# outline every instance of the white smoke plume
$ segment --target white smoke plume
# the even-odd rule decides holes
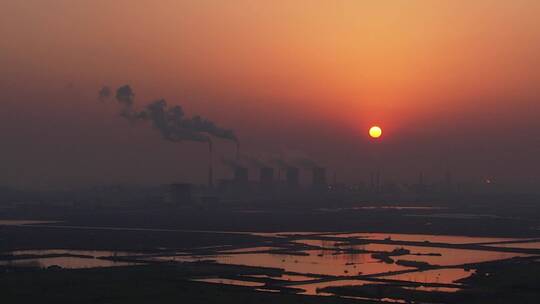
[[[102,101],[103,101],[111,97],[112,95],[112,89],[108,86],[104,86],[99,90],[98,95],[98,99]]]
[[[125,85],[117,88],[115,97],[117,101],[122,107],[120,115],[133,123],[138,122],[149,122],[160,134],[164,139],[172,142],[189,141],[207,142],[211,144],[211,137],[214,137],[229,140],[238,143],[237,137],[232,130],[221,128],[214,123],[197,115],[191,118],[186,117],[181,105],[169,106],[165,99],[161,99],[151,103],[138,111],[135,106],[135,93],[129,85]],[[99,92],[100,99],[106,99],[111,95],[109,87],[103,87]]]

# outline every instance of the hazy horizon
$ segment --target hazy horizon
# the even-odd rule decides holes
[[[540,1],[475,0],[466,3],[454,1],[301,1],[285,2],[263,1],[76,1],[5,1],[0,4],[0,105],[0,137],[2,141],[0,185],[34,188],[44,188],[113,183],[135,183],[206,182],[208,159],[206,144],[195,142],[168,143],[151,127],[131,124],[120,118],[118,105],[112,100],[98,101],[98,92],[105,84],[115,89],[128,83],[135,91],[135,104],[142,106],[163,97],[172,105],[181,105],[188,116],[199,114],[236,133],[243,153],[255,156],[301,154],[327,166],[329,178],[336,172],[338,181],[352,183],[367,180],[370,171],[379,162],[386,180],[415,181],[422,171],[428,181],[442,180],[448,169],[456,180],[477,181],[487,178],[506,184],[540,185],[540,133],[539,110],[540,63],[536,58],[540,50]],[[216,179],[231,175],[219,160],[235,155],[235,145],[223,140],[215,140]],[[384,129],[383,139],[375,145],[367,135],[368,128],[376,123]]]

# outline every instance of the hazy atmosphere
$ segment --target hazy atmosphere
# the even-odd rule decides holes
[[[188,141],[173,143],[162,139],[154,129],[119,119],[119,108],[114,100],[99,100],[98,92],[103,86],[118,87],[128,84],[133,88],[136,104],[143,106],[164,97],[170,106],[181,105],[187,116],[200,115],[235,132],[243,153],[259,156],[301,154],[327,166],[340,182],[366,182],[372,159],[379,161],[386,179],[414,182],[421,171],[429,181],[441,180],[447,170],[457,179],[479,182],[488,179],[533,189],[540,182],[540,121],[540,61],[536,60],[540,51],[540,2],[533,0],[419,1],[299,1],[221,1],[217,0],[179,1],[82,0],[20,1],[3,0],[0,4],[0,134],[2,150],[0,183],[10,186],[41,189],[115,183],[158,184],[174,181],[206,182],[207,145]],[[235,156],[235,146],[225,140],[215,140],[216,179],[230,176],[218,159]],[[367,129],[374,123],[384,128],[384,141],[374,147],[367,136]]]
[[[397,304],[539,304],[540,281],[540,0],[0,0],[0,303],[161,304]]]

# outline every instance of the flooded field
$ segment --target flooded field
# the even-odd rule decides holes
[[[291,232],[267,233],[233,232],[239,235],[260,236],[262,241],[244,246],[211,246],[187,248],[183,250],[167,250],[148,252],[101,250],[71,250],[67,249],[27,250],[15,250],[2,253],[0,265],[41,267],[46,268],[53,266],[70,269],[140,265],[155,263],[198,263],[199,267],[221,265],[225,267],[244,267],[256,269],[258,273],[239,273],[220,276],[191,277],[192,281],[247,287],[266,292],[293,292],[309,295],[330,296],[335,294],[327,291],[335,288],[351,286],[370,289],[388,285],[398,289],[429,292],[455,293],[462,288],[461,280],[471,276],[475,271],[473,266],[479,263],[532,256],[521,252],[512,252],[512,248],[540,249],[540,241],[514,238],[493,238],[483,237],[359,232],[353,233]],[[167,232],[171,230],[146,228],[138,231]],[[400,302],[399,299],[384,299],[388,302]],[[207,234],[212,231],[200,231]]]
[[[411,254],[406,254],[396,257],[396,259],[413,260],[429,263],[430,265],[447,266],[486,262],[490,261],[507,259],[515,257],[523,257],[528,255],[526,254],[508,252],[503,252],[480,250],[456,249],[451,248],[431,247],[407,246],[401,246],[381,244],[368,244],[366,245],[355,246],[364,250],[377,251],[381,251],[386,252],[401,248],[408,250]]]
[[[313,277],[304,276],[300,275],[295,275],[283,274],[278,276],[260,275],[247,275],[243,277],[252,278],[263,278],[279,280],[284,281],[293,282],[297,282],[308,281],[313,280]]]
[[[276,268],[292,273],[309,274],[311,277],[300,276],[301,284],[284,283],[289,287],[301,290],[301,294],[326,296],[332,294],[321,290],[328,287],[357,286],[383,284],[388,280],[400,283],[403,289],[431,292],[455,293],[461,289],[459,281],[472,275],[475,271],[458,266],[528,256],[522,253],[466,249],[469,245],[493,242],[526,241],[525,239],[427,235],[409,234],[357,233],[336,234],[326,233],[299,233],[292,232],[271,235],[280,239],[287,238],[295,250],[288,249],[292,253],[281,253],[263,252],[263,250],[276,250],[273,246],[237,249],[225,255],[216,255],[206,257],[220,264]],[[395,241],[415,244],[422,243],[426,246],[385,244],[380,242]],[[393,262],[380,260],[374,253],[389,254]],[[348,243],[345,239],[365,240],[365,244]],[[446,248],[446,245],[463,245],[464,248]],[[422,269],[422,267],[435,267],[436,269]],[[404,265],[401,261],[415,262]],[[312,277],[318,274],[323,280]],[[286,281],[285,277],[274,279]],[[533,247],[535,243],[525,243]],[[371,280],[362,280],[364,276]],[[513,243],[509,248],[518,245]],[[415,265],[416,262],[425,263]],[[302,246],[308,246],[308,250]]]
[[[118,261],[112,260],[112,258],[123,256],[135,256],[142,255],[142,253],[133,252],[117,251],[89,250],[52,249],[51,249],[44,250],[18,250],[2,253],[3,257],[0,261],[0,265],[11,266],[20,266],[46,268],[53,266],[69,269],[94,268],[101,267],[129,266],[141,263]]]
[[[253,254],[231,255],[212,257],[216,262],[226,264],[242,265],[258,267],[278,268],[290,272],[338,276],[347,275],[345,276],[373,274],[410,269],[409,267],[400,266],[395,264],[386,264],[373,258],[368,254],[345,254],[341,253],[323,254],[316,250],[310,250],[308,251],[303,251],[301,255],[269,254],[270,253]]]
[[[396,241],[419,242],[441,243],[452,244],[473,244],[493,242],[511,241],[520,240],[515,238],[497,238],[481,237],[459,236],[435,235],[409,234],[383,233],[338,233],[340,234],[326,235],[328,237],[350,238],[374,240],[391,240]]]
[[[264,251],[277,250],[282,248],[276,247],[262,246],[260,247],[253,247],[236,249],[226,250],[221,251],[221,252],[226,253],[242,253],[257,252]]]
[[[68,256],[70,257],[58,257],[40,258],[30,259],[8,260],[0,261],[0,265],[7,266],[20,266],[33,267],[46,268],[56,266],[63,268],[70,269],[95,268],[100,267],[105,267],[126,266],[137,265],[137,263],[112,261],[104,259],[74,257]]]
[[[261,287],[265,285],[264,283],[253,282],[249,281],[245,281],[230,279],[212,278],[209,278],[205,279],[195,279],[192,281],[204,282],[209,283],[222,284],[238,286],[257,287]]]
[[[304,291],[300,294],[313,295],[333,295],[326,293],[320,291],[320,290],[327,287],[346,286],[360,286],[368,284],[373,284],[373,282],[366,281],[360,280],[336,280],[334,281],[325,282],[294,285],[290,286],[292,287],[301,289]]]
[[[420,283],[427,284],[425,283],[446,284],[453,284],[460,280],[469,277],[475,272],[457,268],[456,269],[448,268],[444,269],[440,269],[423,271],[412,272],[384,277],[386,279],[405,281],[412,282]]]
[[[526,242],[522,243],[514,243],[496,244],[492,244],[486,245],[486,246],[498,248],[514,248],[533,249],[539,249],[540,251],[540,242]]]
[[[295,240],[296,243],[311,246],[317,246],[321,248],[320,253],[326,255],[333,251],[353,251],[373,253],[378,252],[390,252],[403,249],[408,252],[395,257],[396,259],[411,260],[428,263],[431,265],[446,266],[458,265],[476,263],[507,259],[515,257],[524,257],[529,255],[521,253],[482,250],[460,249],[440,247],[405,245],[400,245],[371,243],[361,244],[357,245],[339,241],[306,239],[307,240]],[[510,244],[503,244],[502,247],[515,248],[536,248],[540,243],[514,243]],[[370,254],[353,253],[351,259],[363,260],[365,262],[374,263],[365,257]],[[445,244],[468,244],[459,242],[458,237],[448,237],[452,242],[447,243],[443,242],[439,239],[436,243]],[[410,235],[406,235],[401,238],[405,241],[418,242]],[[477,238],[476,241],[487,240],[487,238]],[[471,240],[471,238],[465,237],[461,241]],[[432,239],[437,239],[437,236],[432,236]],[[396,238],[400,238],[398,234]]]
[[[119,251],[114,251],[92,250],[81,250],[59,249],[48,249],[44,250],[18,250],[12,251],[8,254],[15,256],[40,255],[38,256],[47,255],[81,255],[88,256],[94,258],[106,257],[125,256],[139,255],[142,253]]]

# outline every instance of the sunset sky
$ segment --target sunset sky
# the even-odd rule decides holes
[[[5,0],[0,2],[0,136],[2,142],[0,184],[41,188],[107,183],[168,183],[174,181],[204,182],[207,163],[206,147],[198,142],[168,143],[149,127],[132,125],[119,118],[116,103],[97,101],[97,92],[104,84],[114,88],[129,83],[135,90],[137,104],[143,105],[160,98],[182,106],[189,115],[199,114],[235,131],[241,141],[242,152],[254,155],[297,154],[308,156],[328,167],[329,174],[337,173],[338,180],[351,183],[366,180],[373,163],[380,162],[386,179],[413,181],[422,170],[430,181],[441,179],[447,167],[457,179],[477,181],[487,178],[509,183],[539,183],[540,175],[540,1],[534,0],[393,0],[271,0],[135,0]],[[222,155],[234,155],[234,146],[222,140],[216,144],[216,164]],[[384,129],[384,136],[376,145],[368,136],[368,128],[376,123]],[[228,177],[226,168],[219,169],[218,177]]]

